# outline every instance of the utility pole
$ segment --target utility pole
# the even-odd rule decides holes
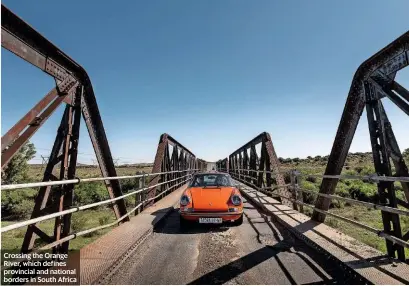
[[[41,172],[43,169],[45,164],[46,165],[47,165],[49,157],[48,157],[41,155],[40,155],[42,159],[41,168]]]

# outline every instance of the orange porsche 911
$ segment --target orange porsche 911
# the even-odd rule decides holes
[[[189,185],[180,198],[180,222],[182,227],[186,227],[192,222],[197,222],[205,224],[220,224],[224,222],[231,222],[235,225],[240,225],[243,221],[243,201],[240,192],[234,185],[230,175],[223,173],[215,173],[200,173],[194,175]]]

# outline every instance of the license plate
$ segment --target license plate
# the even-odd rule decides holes
[[[222,218],[199,218],[199,223],[207,223],[211,224],[211,223],[215,224],[219,224],[222,223]]]

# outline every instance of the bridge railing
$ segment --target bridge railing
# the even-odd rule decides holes
[[[109,180],[117,180],[137,178],[144,179],[149,177],[172,173],[178,173],[175,179],[165,181],[149,186],[136,189],[118,197],[80,206],[72,207],[66,210],[53,213],[12,224],[1,228],[1,233],[9,231],[27,226],[30,227],[40,222],[82,211],[104,205],[111,204],[118,200],[120,200],[133,195],[138,195],[139,201],[134,202],[136,205],[127,213],[111,223],[73,233],[72,233],[67,236],[46,245],[33,250],[33,252],[49,249],[76,238],[99,230],[113,226],[127,218],[133,213],[143,206],[142,205],[152,201],[172,190],[181,186],[189,181],[193,175],[199,169],[188,169],[184,170],[155,173],[149,173],[127,176],[108,177],[86,178],[78,178],[70,180],[65,180],[44,182],[20,184],[2,185],[1,188],[2,191],[10,191],[24,188],[50,186],[85,183]],[[144,199],[145,198],[144,194],[154,187],[162,186],[163,185],[169,186],[165,190],[153,197]]]
[[[303,199],[302,193],[308,193],[316,196],[315,200],[321,197],[343,201],[351,204],[363,206],[386,212],[400,215],[409,216],[409,211],[401,209],[373,203],[340,196],[320,193],[316,191],[308,190],[300,187],[299,182],[302,177],[309,176],[319,178],[337,179],[360,180],[374,183],[378,183],[383,181],[392,182],[409,182],[409,177],[401,177],[379,176],[375,174],[366,176],[346,175],[328,175],[306,174],[296,170],[280,172],[282,174],[288,174],[290,178],[290,184],[278,185],[269,187],[255,185],[250,181],[255,177],[246,175],[250,171],[259,173],[263,173],[263,178],[265,173],[274,174],[274,172],[249,169],[230,169],[228,172],[233,178],[263,193],[270,195],[279,197],[290,201],[300,206],[304,206],[310,208],[315,211],[343,221],[373,233],[382,238],[409,249],[409,244],[406,240],[406,235],[402,238],[391,235],[382,230],[373,227],[330,212],[325,210],[320,209],[311,204],[306,203],[302,201]],[[287,196],[284,196],[276,191],[282,188],[287,188],[291,190],[291,197]],[[218,171],[227,172],[226,169],[218,169]]]

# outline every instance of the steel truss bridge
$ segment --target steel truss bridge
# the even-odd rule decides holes
[[[2,151],[1,164],[3,170],[13,157],[47,120],[60,105],[65,107],[43,177],[42,182],[10,185],[2,185],[2,192],[16,192],[22,188],[38,188],[38,193],[30,219],[2,227],[1,233],[25,227],[26,233],[21,248],[22,253],[51,249],[56,253],[67,253],[72,239],[112,226],[122,227],[131,223],[130,216],[148,209],[168,195],[184,187],[194,173],[207,168],[207,161],[198,158],[188,149],[168,134],[160,135],[152,172],[127,176],[117,176],[108,140],[90,78],[85,69],[2,4],[1,12],[2,20],[2,47],[54,78],[55,86],[9,130],[2,137],[1,147]],[[403,216],[409,216],[409,173],[382,102],[383,98],[391,101],[409,116],[409,91],[395,80],[397,72],[409,65],[409,33],[408,31],[360,65],[354,76],[324,174],[320,175],[305,174],[296,170],[282,171],[269,133],[264,132],[216,163],[218,171],[229,173],[240,185],[248,200],[266,212],[270,211],[270,199],[293,213],[302,215],[307,207],[314,211],[308,220],[319,226],[328,217],[351,224],[385,239],[389,263],[401,263],[398,271],[405,271],[409,256],[404,252],[409,246],[409,229],[403,229],[401,222]],[[376,174],[365,176],[341,175],[352,140],[364,109],[367,115],[375,170]],[[81,117],[83,118],[92,143],[102,176],[97,178],[80,178],[76,176],[77,159]],[[382,216],[383,228],[379,229],[330,212],[330,204],[334,199],[379,210]],[[71,217],[73,213],[94,208],[103,205],[111,205],[116,218],[115,222],[73,233],[71,229]],[[339,179],[363,180],[377,184],[379,202],[371,203],[334,195]],[[75,184],[104,181],[110,199],[82,206],[73,206]],[[300,181],[308,175],[323,179],[318,193],[300,187]],[[121,183],[122,179],[135,179],[135,188],[127,193],[122,192]],[[55,220],[53,236],[46,233],[39,224],[47,220]],[[397,198],[395,181],[401,184],[405,199]],[[307,193],[315,196],[315,204],[309,204],[302,201]],[[125,197],[135,197],[135,206],[129,209],[125,202]],[[298,233],[298,237],[313,244],[317,242]],[[43,242],[40,247],[35,245],[36,238]],[[389,274],[400,282],[406,281],[395,277],[392,270]],[[297,232],[297,227],[286,226]],[[327,250],[316,247],[317,252]]]

